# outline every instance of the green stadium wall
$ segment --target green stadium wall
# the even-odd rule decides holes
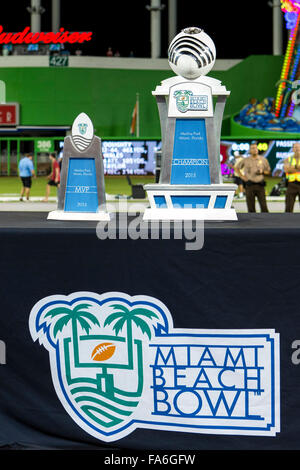
[[[81,112],[86,112],[93,121],[96,134],[103,138],[112,137],[129,137],[130,124],[137,93],[140,99],[140,137],[159,138],[161,134],[158,113],[155,100],[151,93],[161,81],[174,75],[172,71],[86,68],[56,68],[46,67],[34,68],[30,67],[14,68],[0,68],[0,79],[6,82],[6,96],[7,102],[20,102],[20,124],[24,126],[42,126],[71,125],[76,116]],[[223,135],[231,135],[230,118],[235,114],[253,97],[260,100],[266,97],[275,97],[276,93],[275,83],[279,80],[284,57],[260,55],[261,56],[250,56],[227,71],[212,71],[209,75],[220,80],[232,92],[226,105],[222,131]]]

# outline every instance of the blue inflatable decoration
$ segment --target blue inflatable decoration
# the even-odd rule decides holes
[[[274,98],[266,98],[260,102],[256,99],[252,98],[241,110],[238,115],[235,116],[234,120],[240,125],[259,130],[272,131],[295,133],[300,133],[300,123],[294,117],[289,117],[277,118],[274,111]]]

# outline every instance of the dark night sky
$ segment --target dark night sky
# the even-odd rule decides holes
[[[198,26],[211,36],[215,43],[217,50],[217,58],[244,58],[252,54],[272,54],[272,9],[268,4],[268,0],[222,0],[215,1],[193,0],[177,0],[177,32],[188,26]],[[108,46],[120,51],[121,56],[128,56],[132,49],[136,57],[150,57],[151,46],[150,41],[150,12],[144,7],[150,4],[150,0],[129,0],[125,1],[87,0],[79,2],[72,0],[61,0],[61,26],[70,31],[93,31],[93,38],[91,43],[83,48],[83,54],[88,55],[105,55]],[[1,7],[1,23],[5,31],[19,31],[30,24],[30,15],[25,8],[30,4],[30,0],[19,0],[15,2],[6,2]],[[161,56],[166,57],[168,44],[167,7],[168,1],[161,0],[166,6],[162,13],[162,49]],[[51,31],[51,0],[41,0],[41,4],[47,10],[42,16],[42,22],[41,31]],[[286,35],[284,26],[284,39]]]

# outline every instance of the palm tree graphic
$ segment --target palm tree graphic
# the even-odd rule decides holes
[[[59,306],[48,311],[45,316],[53,319],[53,334],[54,338],[71,322],[72,331],[71,338],[64,338],[65,375],[67,379],[69,394],[85,416],[106,429],[119,424],[129,417],[138,405],[143,389],[143,361],[142,340],[133,338],[133,324],[151,339],[151,330],[148,322],[154,318],[159,318],[154,312],[145,308],[133,308],[132,310],[121,304],[110,305],[115,311],[106,317],[103,327],[114,323],[113,329],[116,338],[126,324],[127,336],[120,342],[127,341],[127,351],[128,359],[127,364],[104,364],[79,362],[79,350],[81,342],[103,338],[101,335],[91,335],[90,331],[93,325],[101,326],[98,320],[92,313],[86,310],[92,305],[82,303],[73,307]],[[124,390],[114,385],[114,375],[110,370],[134,370],[134,343],[136,347],[137,373],[138,379],[135,390]],[[77,377],[72,377],[71,364],[68,351],[68,343],[72,340],[73,346],[74,364],[75,368],[95,367],[95,377],[90,376],[86,377],[81,374]],[[86,336],[79,336],[78,325],[86,332]]]
[[[151,320],[153,318],[158,318],[158,316],[150,310],[145,308],[135,308],[131,310],[123,305],[121,304],[113,304],[112,307],[117,311],[113,313],[107,317],[104,323],[104,327],[116,321],[116,322],[113,328],[117,337],[126,323],[127,333],[128,363],[129,368],[133,368],[133,325],[141,329],[142,333],[147,335],[150,340],[151,338],[151,331],[149,326],[146,321],[139,317],[141,316]]]
[[[78,323],[84,331],[88,334],[91,328],[90,322],[95,325],[100,326],[99,322],[95,315],[90,312],[86,311],[91,305],[86,303],[77,305],[73,308],[63,307],[57,307],[49,311],[45,316],[53,318],[59,316],[55,324],[53,330],[54,338],[70,321],[72,325],[72,331],[74,354],[74,360],[75,364],[78,363],[79,354],[78,353],[79,349],[78,342],[79,341],[78,334]]]

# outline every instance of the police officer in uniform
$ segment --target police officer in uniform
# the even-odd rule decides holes
[[[270,165],[265,157],[259,155],[257,144],[258,142],[252,141],[249,148],[250,155],[239,162],[236,168],[238,175],[245,183],[246,199],[248,210],[250,212],[256,212],[255,203],[255,199],[257,198],[260,206],[261,212],[268,212],[268,210],[266,201],[264,176],[271,173]]]
[[[287,182],[287,186],[285,204],[285,212],[293,212],[294,205],[297,195],[298,195],[300,201],[300,143],[298,142],[293,145],[293,154],[287,158],[284,162],[284,171],[286,175]]]

